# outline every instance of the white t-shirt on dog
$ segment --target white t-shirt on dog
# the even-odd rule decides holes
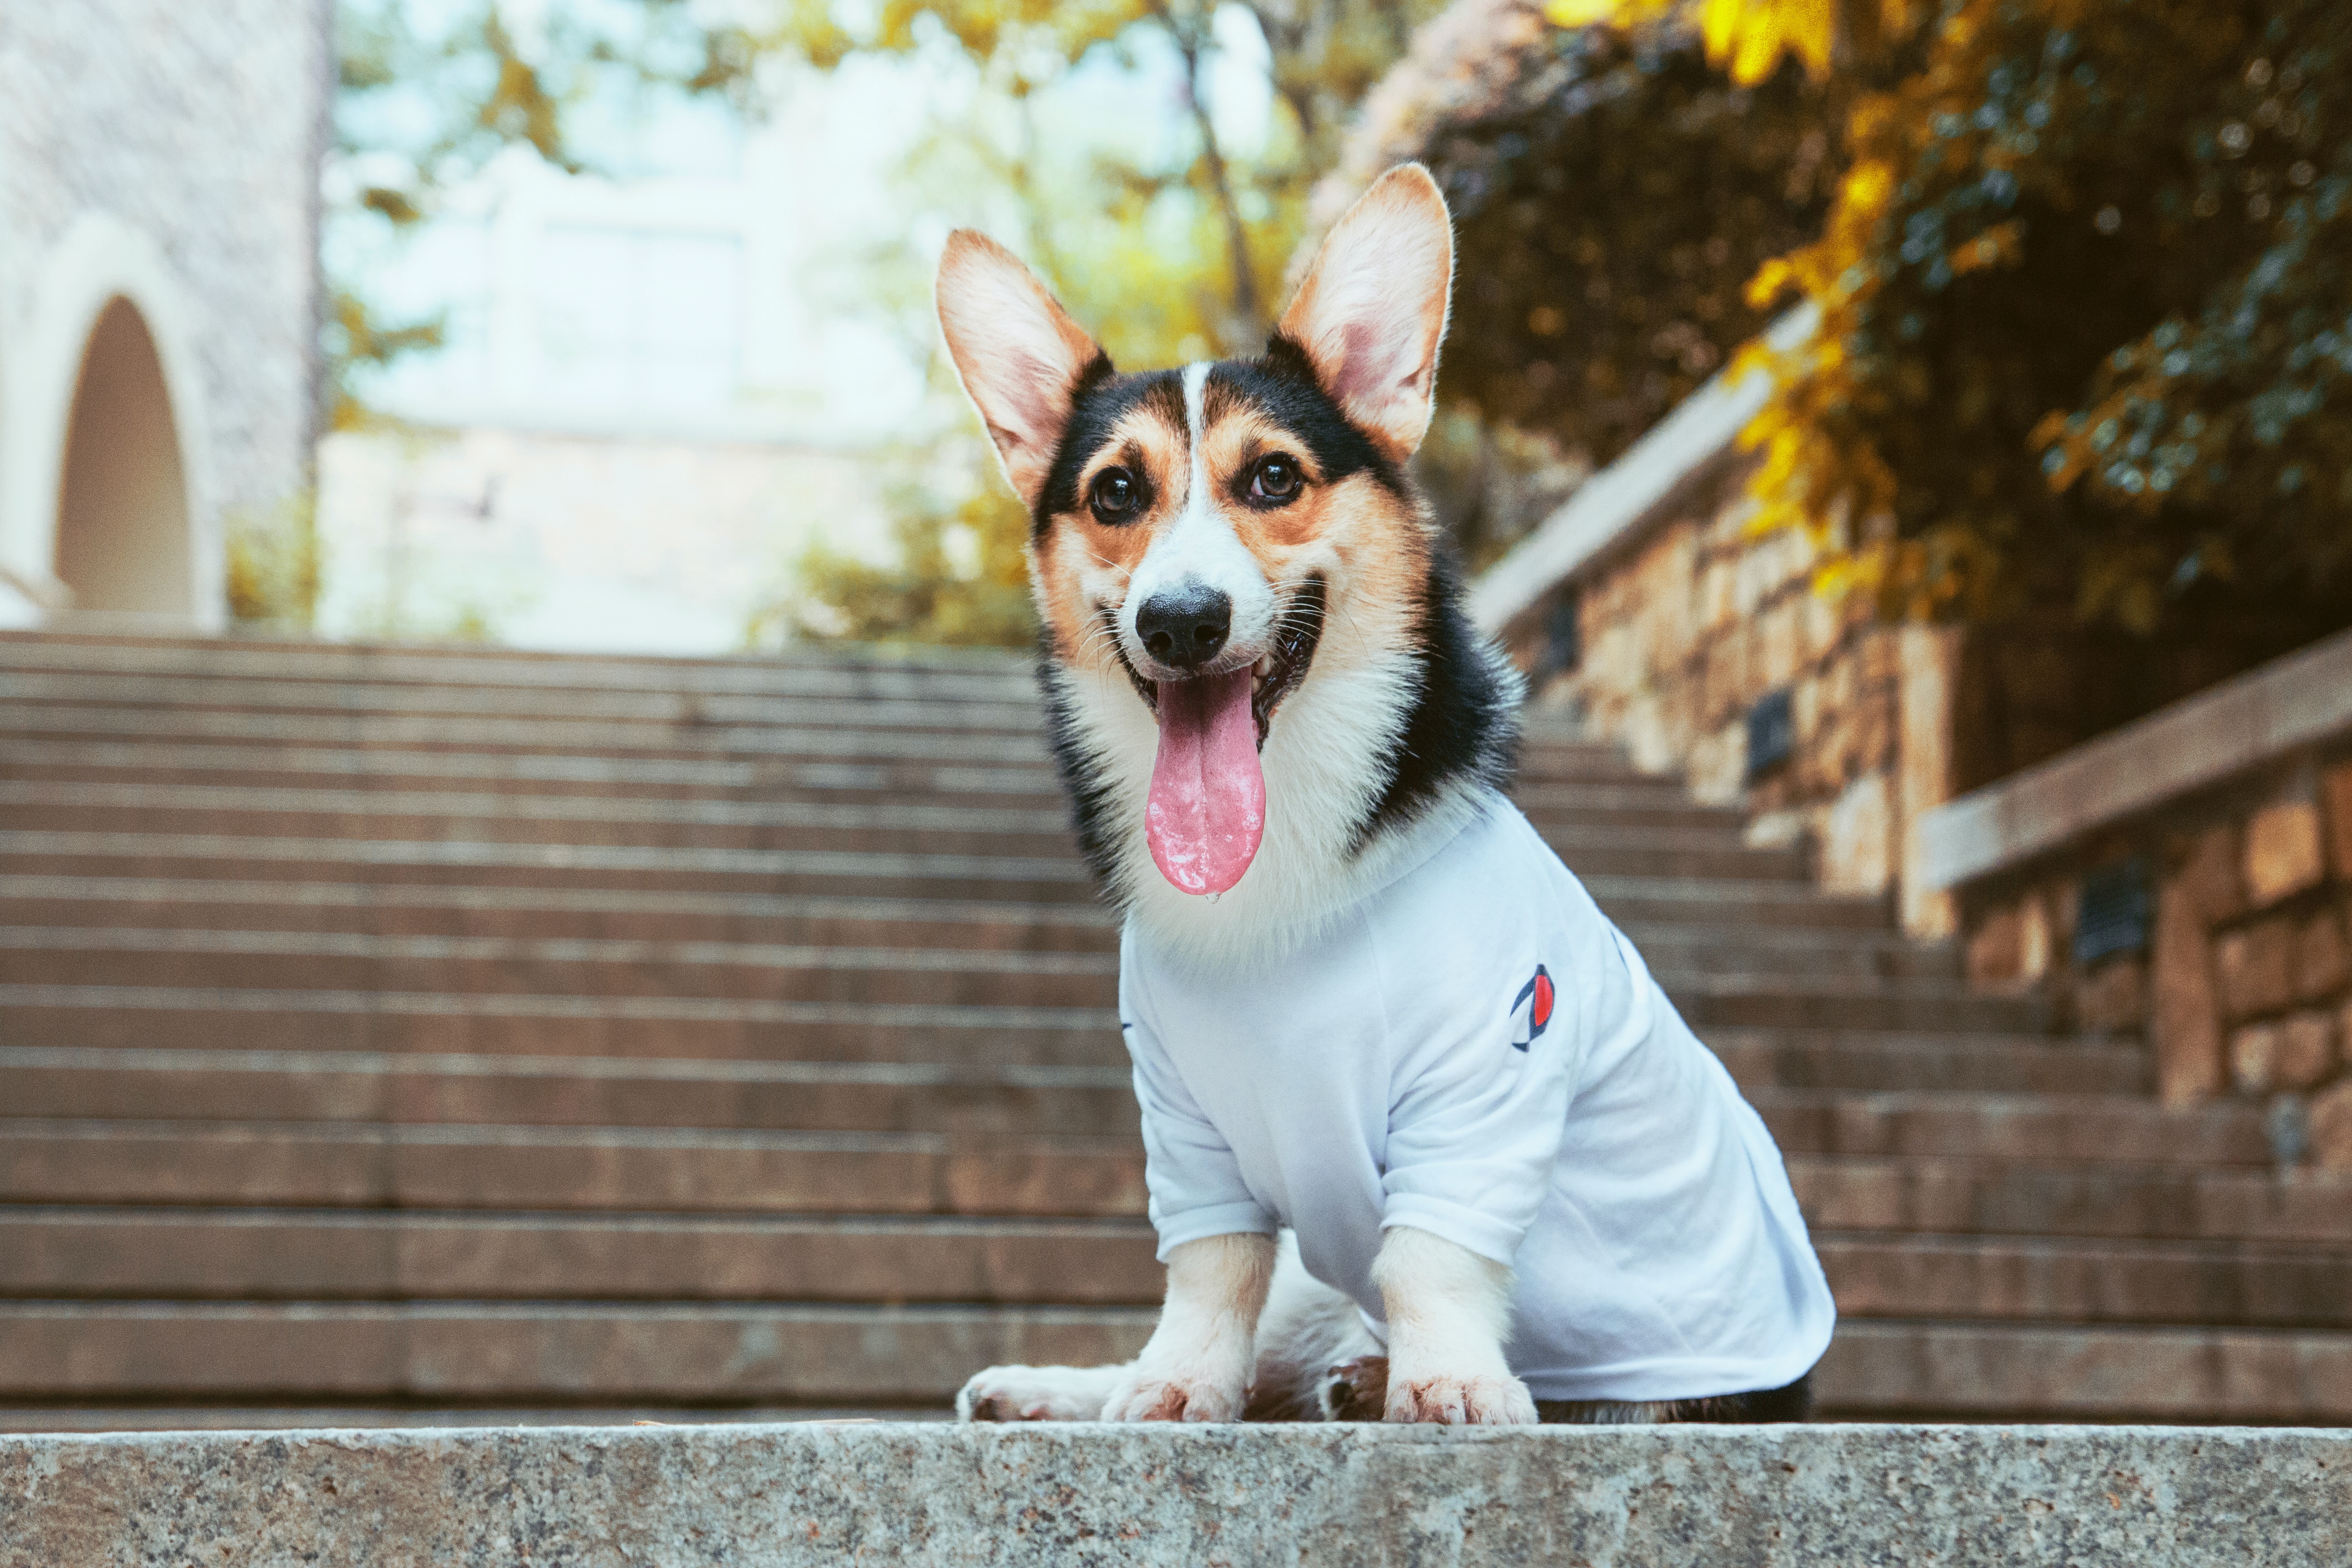
[[[1835,1310],[1773,1140],[1720,1063],[1691,1033],[1627,942],[1515,807],[1499,796],[1459,835],[1336,921],[1323,937],[1255,973],[1188,966],[1130,921],[1122,940],[1121,1007],[1142,1111],[1151,1212],[1161,1252],[1205,1236],[1294,1228],[1307,1271],[1356,1301],[1378,1333],[1383,1308],[1370,1270],[1386,1226],[1418,1226],[1517,1269],[1510,1363],[1537,1398],[1643,1401],[1779,1388],[1811,1368],[1829,1342]]]

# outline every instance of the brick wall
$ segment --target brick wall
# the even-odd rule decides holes
[[[2174,1103],[2231,1095],[2268,1103],[2281,1157],[2352,1170],[2352,742],[2263,768],[2262,774],[2093,836],[2027,870],[1970,889],[1964,900],[1969,975],[1983,987],[2048,986],[2084,1033],[2148,1037],[2157,1054],[2161,1090]],[[2138,884],[2146,915],[2140,938],[2107,953],[2083,940],[2084,890],[2104,875],[2109,886]]]
[[[1863,597],[1834,603],[1813,592],[1814,549],[1801,533],[1752,534],[1743,461],[1712,463],[1615,552],[1583,573],[1574,588],[1580,647],[1571,668],[1547,686],[1546,696],[1579,703],[1594,734],[1623,743],[1643,767],[1685,772],[1702,799],[1747,804],[1758,842],[1811,841],[1824,884],[1836,891],[1878,895],[1898,886],[1907,817],[1947,798],[1951,785],[1949,717],[1957,642],[1942,631],[1877,626]],[[1750,724],[1760,702],[1786,699],[1790,745],[1784,760],[1751,766]],[[1916,928],[1935,931],[1941,917],[1928,908],[1906,910]],[[1523,657],[1539,663],[1548,654],[1531,641]]]

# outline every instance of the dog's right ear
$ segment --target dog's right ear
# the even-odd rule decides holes
[[[960,229],[950,236],[941,258],[935,290],[941,328],[963,386],[982,418],[1013,489],[1034,514],[1066,427],[1078,382],[1100,360],[1109,369],[1102,352],[1011,252],[974,230]]]

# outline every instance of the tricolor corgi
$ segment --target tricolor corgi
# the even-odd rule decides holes
[[[1160,1322],[1135,1363],[1109,1367],[996,1367],[972,1377],[957,1400],[965,1419],[1385,1419],[1505,1424],[1558,1420],[1795,1418],[1834,1312],[1769,1134],[1586,892],[1500,793],[1513,757],[1519,679],[1496,647],[1469,626],[1442,537],[1406,469],[1428,426],[1453,279],[1451,221],[1434,180],[1415,164],[1386,174],[1330,233],[1260,357],[1125,375],[1009,252],[970,230],[950,237],[938,270],[938,311],[955,366],[1033,522],[1030,554],[1055,749],[1086,854],[1123,914],[1120,1005],[1142,1117],[1151,1213],[1169,1280]]]

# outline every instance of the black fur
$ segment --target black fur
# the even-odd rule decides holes
[[[1036,672],[1047,716],[1049,739],[1057,771],[1071,804],[1072,823],[1082,854],[1102,888],[1114,888],[1113,875],[1118,860],[1118,843],[1109,826],[1110,790],[1103,773],[1089,765],[1078,721],[1053,672],[1059,659],[1050,626],[1041,635]]]
[[[1212,369],[1203,391],[1203,413],[1211,422],[1228,403],[1240,402],[1262,407],[1286,428],[1297,433],[1326,483],[1364,471],[1399,498],[1411,498],[1411,486],[1401,469],[1360,426],[1354,424],[1319,383],[1303,349],[1278,332],[1270,337],[1265,355],[1255,360],[1221,362]]]
[[[1408,824],[1422,815],[1450,784],[1471,777],[1502,789],[1514,769],[1518,735],[1517,713],[1494,665],[1481,652],[1478,637],[1461,608],[1461,585],[1451,551],[1443,542],[1434,542],[1422,589],[1416,626],[1421,681],[1416,699],[1395,750],[1395,768],[1382,794],[1355,837],[1359,852],[1384,831]]]
[[[1157,400],[1168,405],[1162,410],[1179,430],[1185,426],[1181,374],[1172,370],[1126,375],[1117,374],[1108,357],[1099,353],[1079,375],[1072,392],[1072,410],[1033,517],[1033,538],[1042,537],[1052,516],[1076,510],[1082,502],[1076,481],[1087,462],[1105,442],[1118,421],[1138,405]]]

